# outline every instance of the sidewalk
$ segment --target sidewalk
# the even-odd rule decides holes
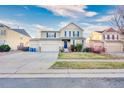
[[[1,78],[81,78],[79,77],[85,78],[83,77],[88,78],[118,78],[116,77],[121,78],[123,77],[124,79],[124,69],[49,69],[47,70],[42,70],[38,72],[34,72],[28,73],[25,72],[21,73],[22,72],[18,73],[20,72],[16,73],[10,73],[12,74],[8,73],[4,73],[2,74],[1,72],[0,77]]]

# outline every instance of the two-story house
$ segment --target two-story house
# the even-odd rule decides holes
[[[122,33],[118,31],[113,29],[114,28],[109,28],[103,31],[95,31],[91,33],[89,37],[88,37],[86,41],[87,41],[86,46],[87,44],[87,47],[93,48],[97,50],[99,48],[104,48],[106,53],[117,52],[123,52],[124,42],[123,36],[124,37]]]
[[[103,36],[104,47],[106,51],[107,52],[109,53],[110,52],[123,52],[123,46],[124,44],[122,38],[121,40],[122,35],[119,31],[112,29],[114,28],[110,28],[105,30],[104,29]]]
[[[86,40],[86,47],[93,48],[103,48],[104,45],[102,44],[104,44],[102,40],[103,40],[103,33],[102,35],[103,31],[95,31],[93,32],[92,32],[88,38]]]
[[[68,49],[71,45],[82,44],[83,47],[84,38],[83,37],[83,29],[76,25],[77,24],[71,23],[62,28],[58,31],[41,31],[40,34],[41,37],[39,38],[34,38],[30,40],[30,47],[36,48],[38,52],[39,51],[59,51],[60,48]]]
[[[3,24],[0,24],[0,45],[7,44],[11,47],[12,50],[18,50],[16,49],[20,46],[29,46],[29,41],[30,37],[28,33],[23,29],[13,29]]]

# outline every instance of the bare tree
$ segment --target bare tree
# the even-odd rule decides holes
[[[116,7],[116,8],[110,22],[112,26],[113,26],[118,29],[121,33],[124,33],[124,6],[120,6]]]

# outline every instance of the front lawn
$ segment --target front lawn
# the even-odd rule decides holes
[[[53,69],[124,69],[124,62],[57,62],[50,67]]]
[[[80,52],[76,52],[74,53],[60,53],[59,55],[59,59],[113,59],[124,58],[124,57],[115,56],[109,55],[98,54],[92,53],[84,53]]]

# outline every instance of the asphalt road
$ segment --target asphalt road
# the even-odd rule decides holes
[[[19,79],[15,78],[17,79],[12,78],[14,79],[2,78],[4,79],[0,79],[0,88],[124,88],[124,78],[42,78],[30,79],[32,78],[28,79],[21,79],[21,78]]]

